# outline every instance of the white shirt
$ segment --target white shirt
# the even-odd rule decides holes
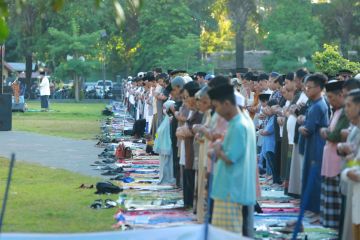
[[[306,103],[308,99],[308,98],[305,93],[306,92],[302,92],[297,102],[296,103],[297,105],[301,103]]]
[[[41,97],[42,96],[49,96],[50,94],[50,87],[49,80],[48,78],[44,76],[41,81],[39,87]]]
[[[360,174],[360,167],[358,166],[354,166],[356,167],[348,168],[344,169],[341,174],[341,176],[342,180],[343,180],[351,184],[352,184],[353,189],[352,204],[352,223],[355,224],[360,224],[360,203],[359,205],[360,199],[360,182],[355,182],[349,179],[347,175],[347,174],[350,170],[354,170],[357,171],[357,174]]]

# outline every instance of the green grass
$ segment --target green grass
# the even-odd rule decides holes
[[[94,200],[101,198],[104,200],[107,198],[117,199],[117,195],[105,196],[94,194],[95,189],[81,189],[77,188],[82,184],[95,184],[99,179],[76,174],[63,170],[55,169],[51,169],[37,165],[20,162],[16,162],[11,183],[8,202],[5,214],[3,229],[6,232],[84,232],[107,231],[111,230],[111,226],[114,222],[112,217],[116,210],[112,209],[106,209],[94,210],[89,207]],[[2,204],[8,171],[9,161],[0,157],[0,200]]]
[[[77,139],[92,139],[100,132],[99,125],[99,121],[102,117],[100,112],[105,108],[105,103],[52,103],[50,106],[53,111],[49,112],[24,112],[26,113],[16,112],[13,113],[13,130],[16,130],[32,132],[49,135],[67,137]],[[40,109],[40,101],[29,101],[27,104],[29,109]]]

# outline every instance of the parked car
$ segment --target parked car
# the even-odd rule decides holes
[[[84,84],[84,88],[85,92],[86,92],[90,91],[95,90],[97,83],[93,82],[87,82],[85,83]]]
[[[96,83],[94,82],[86,82],[85,81],[83,90],[84,94],[84,97],[88,99],[93,99],[97,98],[96,89]]]
[[[105,93],[104,90],[104,81],[102,80],[98,80],[95,86],[96,92],[97,97],[102,99],[105,98],[112,98],[112,93],[111,93],[113,86],[113,82],[110,80],[105,80]]]
[[[105,90],[107,90],[109,88],[113,88],[113,84],[112,80],[105,80]],[[98,80],[96,84],[96,88],[103,88],[104,85],[104,81],[102,80]]]

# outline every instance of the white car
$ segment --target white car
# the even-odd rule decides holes
[[[105,98],[104,89],[104,82],[103,80],[99,80],[99,82],[98,80],[95,86],[96,92],[97,97],[100,98]],[[113,82],[110,80],[105,80],[105,92],[107,92],[111,89],[113,88]]]
[[[106,91],[110,89],[108,88],[113,88],[113,82],[110,80],[105,80],[105,89]],[[103,90],[104,82],[103,80],[98,80],[95,87],[97,89],[102,88]]]

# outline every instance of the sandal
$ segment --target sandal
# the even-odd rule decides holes
[[[94,201],[93,204],[90,205],[90,208],[97,209],[101,209],[102,207],[102,199],[98,199]]]
[[[117,206],[117,203],[111,199],[106,199],[105,202],[105,208],[113,208]]]
[[[79,187],[79,188],[84,189],[90,189],[94,188],[94,185],[93,184],[89,185],[81,184]]]

